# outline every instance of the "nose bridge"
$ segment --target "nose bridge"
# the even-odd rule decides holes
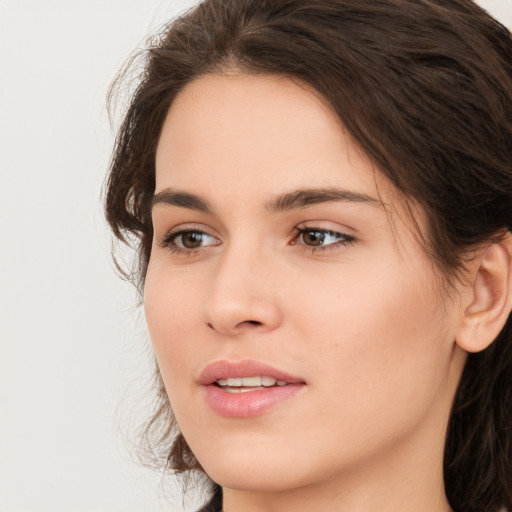
[[[235,334],[247,329],[272,330],[280,323],[280,315],[276,297],[275,289],[272,285],[273,266],[271,256],[247,240],[228,245],[219,257],[216,263],[213,279],[203,306],[203,318],[217,332],[225,334]]]

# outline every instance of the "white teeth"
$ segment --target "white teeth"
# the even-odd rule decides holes
[[[263,376],[265,377],[261,377],[261,382],[263,386],[274,386],[276,382],[276,379],[269,377]]]
[[[244,393],[249,392],[254,390],[254,388],[234,387],[227,387],[223,390],[229,393]]]
[[[272,377],[266,376],[252,376],[254,377],[235,378],[219,379],[216,381],[219,386],[226,387],[242,388],[243,387],[251,387],[251,388],[264,386],[265,387],[269,387],[277,385],[282,387],[288,383],[286,381],[278,380]]]
[[[248,377],[242,378],[242,386],[253,387],[257,387],[262,385],[262,378],[258,376],[254,377]]]

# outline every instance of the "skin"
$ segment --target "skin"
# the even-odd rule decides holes
[[[368,160],[318,95],[286,78],[230,73],[204,76],[189,84],[173,103],[164,125],[156,154],[156,194],[171,190],[198,196],[211,210],[160,202],[153,207],[154,240],[145,286],[145,313],[158,364],[180,429],[205,471],[224,488],[224,511],[412,511],[450,511],[444,492],[442,472],[444,437],[450,409],[466,356],[455,342],[469,292],[462,285],[448,296],[439,273],[419,243],[395,189]],[[224,418],[210,409],[196,380],[209,363],[220,360],[256,359],[304,379],[307,386],[294,397],[253,418]],[[302,189],[344,189],[367,200],[332,200],[283,210],[269,207],[276,197]],[[297,228],[324,232],[323,246],[313,246],[311,232],[297,233]],[[182,231],[200,232],[197,248],[185,248],[191,237]],[[419,225],[425,229],[422,210],[413,206]]]

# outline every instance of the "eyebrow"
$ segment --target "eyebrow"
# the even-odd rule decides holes
[[[202,212],[211,212],[211,208],[208,202],[197,195],[181,191],[170,189],[164,189],[164,190],[154,195],[151,201],[150,206],[151,211],[156,206],[162,204],[171,205],[196,210]]]
[[[350,202],[367,203],[381,205],[381,201],[365,194],[338,188],[321,188],[317,189],[304,189],[282,194],[273,199],[266,204],[266,208],[271,212],[282,212],[295,209],[299,209],[322,203],[335,202]]]
[[[269,201],[264,205],[269,212],[282,212],[299,209],[318,204],[332,202],[354,202],[381,205],[381,201],[365,194],[338,188],[318,188],[314,189],[302,189],[279,195]],[[181,207],[208,213],[213,212],[209,203],[198,195],[168,188],[154,195],[150,204],[151,209],[158,205],[163,204]]]

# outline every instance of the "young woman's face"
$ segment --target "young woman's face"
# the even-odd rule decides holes
[[[283,77],[234,75],[204,76],[186,87],[174,102],[163,127],[156,155],[156,189],[153,207],[154,239],[145,288],[145,312],[158,363],[180,429],[203,468],[215,481],[228,488],[251,490],[281,490],[349,481],[358,475],[403,473],[407,480],[414,467],[441,468],[444,431],[463,361],[453,343],[457,320],[457,301],[446,301],[438,273],[421,247],[390,183],[379,173],[342,128],[332,112],[315,94]],[[416,210],[417,221],[424,228],[421,209]]]

